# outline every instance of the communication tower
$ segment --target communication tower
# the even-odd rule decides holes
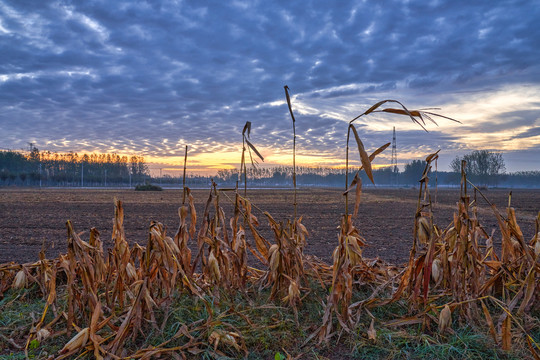
[[[396,136],[395,127],[393,127],[392,151],[391,161],[393,185],[398,185],[398,176],[399,172],[397,164],[397,153]]]

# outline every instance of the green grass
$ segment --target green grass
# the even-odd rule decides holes
[[[354,348],[350,356],[351,359],[466,359],[519,359],[517,355],[507,353],[497,347],[489,337],[467,326],[454,332],[454,334],[443,337],[436,335],[427,335],[410,328],[405,330],[387,329],[380,329],[377,333],[377,342],[373,343],[365,339],[360,339],[354,344]]]
[[[28,289],[23,289],[15,291],[11,290],[4,294],[4,298],[0,302],[0,333],[6,338],[11,339],[20,346],[24,348],[27,336],[31,330],[33,324],[40,320],[46,302],[40,296],[38,288],[34,285]],[[47,346],[43,346],[35,341],[29,351],[29,357],[32,359],[46,358],[49,354],[58,351],[68,339],[64,336],[59,336],[56,338],[47,342]],[[0,359],[25,359],[24,351],[20,351],[10,344],[2,337],[0,337]],[[49,313],[45,318],[45,323],[50,322],[54,317]]]
[[[230,295],[223,291],[215,292],[219,296],[205,297],[209,305],[194,297],[178,292],[173,295],[170,306],[155,310],[158,329],[147,324],[144,333],[126,341],[126,347],[133,352],[144,347],[156,346],[173,337],[183,325],[190,326],[200,320],[211,322],[211,327],[191,334],[203,340],[197,355],[187,354],[194,359],[214,359],[213,346],[206,341],[212,330],[219,329],[240,333],[249,352],[247,357],[230,346],[218,349],[227,356],[220,358],[275,359],[287,353],[306,359],[374,359],[518,359],[531,357],[525,343],[514,343],[516,348],[510,353],[504,352],[489,336],[486,329],[474,326],[459,327],[458,320],[454,321],[454,335],[438,336],[436,327],[430,331],[422,331],[422,325],[391,327],[383,325],[387,321],[410,315],[405,300],[381,307],[375,307],[369,310],[376,320],[377,341],[368,340],[367,331],[372,318],[365,311],[353,334],[342,333],[337,343],[337,336],[328,344],[316,345],[316,339],[304,345],[307,338],[319,328],[324,311],[323,304],[326,300],[327,289],[323,289],[316,283],[310,283],[311,292],[298,308],[299,323],[295,322],[294,311],[277,301],[269,302],[269,290],[243,292],[234,292]],[[39,293],[38,287],[6,292],[0,303],[0,326],[3,335],[13,340],[23,347],[33,322],[40,318],[45,304]],[[35,344],[29,353],[31,359],[45,359],[48,355],[57,353],[69,339],[64,335]],[[18,350],[0,338],[0,359],[24,359],[24,351]],[[188,342],[186,336],[173,339],[166,347],[180,346]],[[65,303],[59,299],[57,306],[59,311],[65,310]],[[355,292],[355,298],[362,298],[367,289]],[[169,312],[162,332],[160,328],[165,320],[165,308]],[[540,330],[535,330],[531,335],[537,340]],[[52,313],[47,316],[46,322],[52,319]],[[58,326],[65,326],[64,322],[60,321]],[[81,359],[93,358],[88,356]]]

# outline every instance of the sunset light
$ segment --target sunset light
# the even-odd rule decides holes
[[[402,0],[274,1],[252,0],[213,1],[175,0],[0,0],[0,359],[194,359],[344,360],[349,359],[540,359],[540,0]]]
[[[279,9],[263,3],[239,2],[212,6],[165,1],[154,9],[142,3],[118,2],[104,12],[103,4],[68,5],[57,1],[30,8],[13,1],[0,2],[0,36],[4,41],[2,65],[0,69],[0,112],[1,149],[25,150],[30,142],[40,149],[56,152],[112,152],[145,156],[152,169],[181,167],[184,145],[190,148],[190,171],[205,173],[238,167],[242,125],[249,120],[253,125],[253,140],[263,151],[268,164],[290,164],[290,121],[282,87],[288,84],[297,118],[298,163],[308,166],[342,166],[347,122],[381,99],[397,99],[411,109],[439,108],[438,112],[461,121],[462,125],[440,119],[426,125],[429,135],[404,116],[374,115],[359,122],[359,132],[369,136],[367,147],[373,149],[391,140],[394,125],[402,165],[441,148],[440,165],[445,170],[453,158],[479,148],[502,152],[513,161],[506,167],[512,171],[537,169],[534,160],[540,150],[539,134],[540,74],[537,61],[540,57],[535,12],[507,2],[487,11],[482,4],[449,8],[435,1],[422,6],[405,2],[366,11],[367,4],[310,6],[309,12],[294,7]],[[385,152],[378,161],[382,164],[390,158]]]

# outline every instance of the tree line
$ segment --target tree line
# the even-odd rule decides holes
[[[461,179],[461,168],[463,163],[469,180],[482,187],[491,187],[495,186],[508,187],[540,187],[540,171],[524,171],[512,173],[505,173],[505,164],[501,153],[484,150],[477,150],[463,156],[454,158],[450,166],[452,171],[438,171],[438,169],[430,169],[431,185],[459,186]],[[405,165],[403,171],[396,171],[390,165],[373,171],[376,184],[390,186],[414,186],[418,184],[425,167],[425,160],[413,160]],[[322,167],[300,167],[296,168],[297,182],[300,186],[328,186],[343,187],[345,179],[345,169],[341,169]],[[293,167],[279,166],[271,168],[264,168],[256,167],[248,168],[248,183],[252,186],[289,186],[292,181]],[[238,169],[218,170],[216,182],[229,186],[235,184],[236,180],[241,180],[238,175]],[[366,186],[370,186],[370,182],[364,172],[360,172],[361,180]],[[355,171],[351,171],[349,179],[354,175]]]
[[[182,183],[182,177],[168,175],[151,177],[147,164],[141,156],[121,156],[117,154],[100,154],[54,153],[47,151],[40,151],[31,144],[28,152],[0,151],[0,186],[93,186],[132,186],[149,182],[159,185],[179,187]],[[483,150],[473,152],[462,157],[456,157],[451,164],[451,171],[441,171],[430,169],[431,185],[458,186],[461,178],[461,163],[465,160],[467,176],[476,185],[488,187],[496,186],[507,187],[540,187],[540,171],[525,171],[505,174],[505,165],[501,154]],[[387,186],[416,186],[424,170],[425,160],[413,160],[405,165],[403,171],[396,171],[389,166],[373,170],[376,185]],[[324,167],[296,166],[297,182],[299,186],[344,187],[345,177],[345,169]],[[289,166],[261,167],[247,168],[248,186],[267,187],[291,187],[293,168]],[[213,179],[220,187],[235,187],[237,181],[242,187],[244,177],[239,177],[239,169],[222,169],[214,176],[188,175],[186,182],[189,187],[208,187]],[[370,186],[370,182],[363,171],[359,174],[365,186]],[[356,170],[350,170],[351,180]]]
[[[131,183],[136,184],[149,180],[149,170],[143,156],[121,156],[117,154],[80,154],[71,152],[65,153],[56,153],[48,151],[41,151],[31,143],[27,152],[8,150],[0,151],[0,185],[37,186],[117,186]]]

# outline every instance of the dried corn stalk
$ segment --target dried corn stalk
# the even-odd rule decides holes
[[[352,224],[352,220],[351,215],[347,216],[344,215],[341,220],[339,242],[333,253],[333,271],[331,291],[328,297],[322,324],[319,330],[319,342],[328,341],[333,334],[333,314],[335,314],[342,328],[350,333],[354,325],[354,321],[352,317],[352,309],[350,308],[353,290],[353,283],[357,267],[360,268],[363,263],[362,254],[362,248],[365,244],[364,239],[359,235],[357,230]]]

